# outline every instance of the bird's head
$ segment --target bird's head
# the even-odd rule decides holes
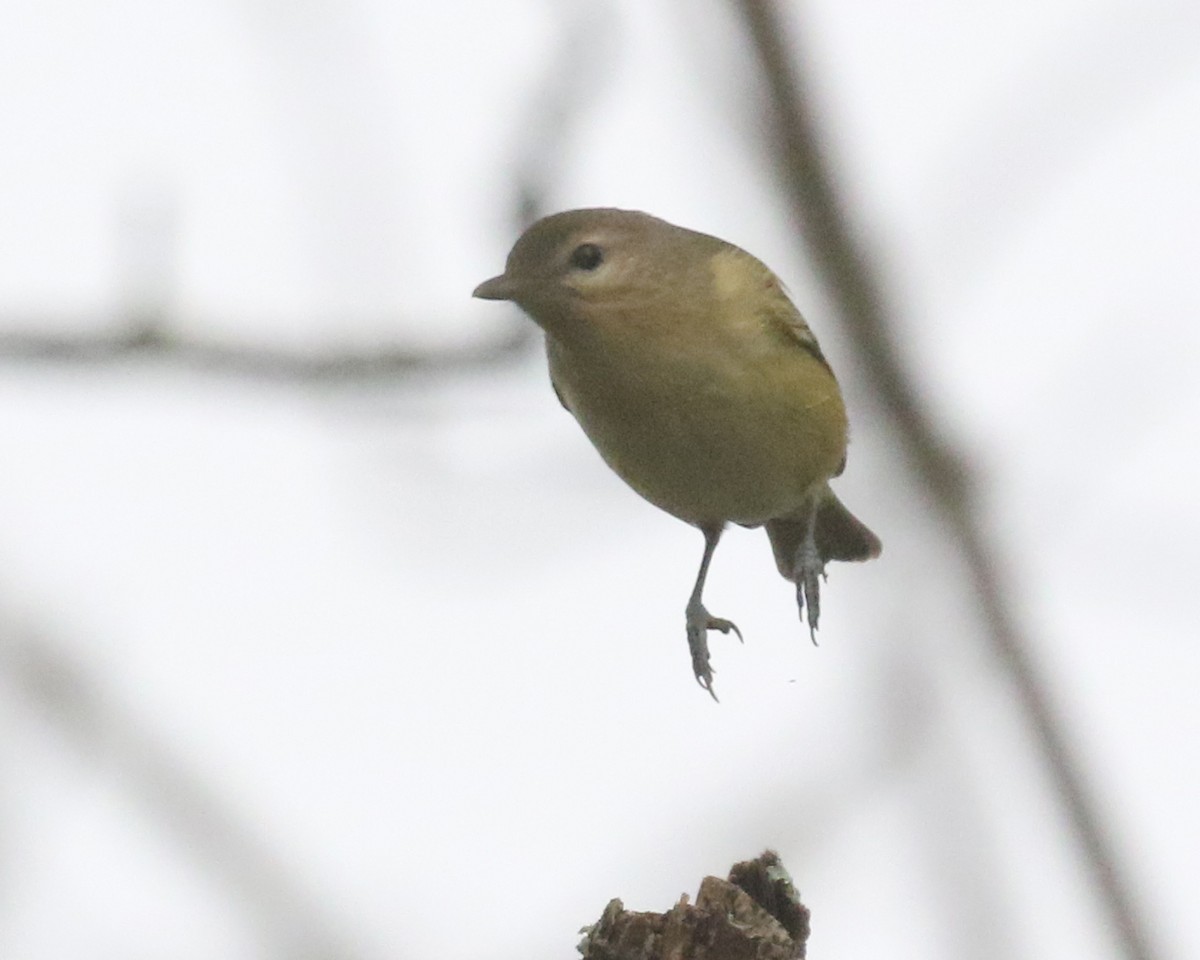
[[[655,299],[686,288],[687,271],[704,260],[697,256],[696,243],[720,242],[673,225],[644,213],[607,208],[570,210],[538,220],[521,235],[508,256],[504,273],[480,284],[472,293],[476,298],[514,301],[547,331],[560,331],[564,326],[601,315],[606,310],[652,306]]]

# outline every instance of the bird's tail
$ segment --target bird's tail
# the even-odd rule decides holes
[[[817,551],[822,564],[831,560],[848,561],[865,561],[879,556],[882,542],[871,530],[851,513],[832,491],[827,489],[817,501],[815,523],[812,527]],[[798,517],[772,520],[765,524],[779,571],[786,580],[796,580],[795,567],[798,549],[807,536],[812,522],[812,514],[806,514]]]

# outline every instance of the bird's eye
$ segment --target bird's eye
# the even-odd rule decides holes
[[[582,270],[591,271],[599,267],[603,260],[603,252],[599,246],[591,243],[585,243],[575,248],[570,257],[570,262],[572,266]]]

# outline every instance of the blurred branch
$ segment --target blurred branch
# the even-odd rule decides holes
[[[268,849],[249,824],[162,743],[146,733],[143,725],[117,708],[108,692],[62,649],[29,631],[0,623],[0,671],[68,743],[124,787],[173,832],[179,849],[218,876],[233,905],[244,909],[257,931],[262,948],[257,954],[289,960],[354,960],[362,954],[350,938]]]
[[[75,366],[99,366],[132,360],[153,362],[212,374],[280,381],[337,385],[381,381],[417,371],[449,371],[485,367],[521,353],[537,339],[536,327],[521,318],[483,342],[441,350],[421,350],[392,345],[351,349],[330,348],[301,350],[189,337],[172,328],[169,322],[176,284],[178,245],[175,208],[167,190],[130,189],[121,197],[117,237],[124,305],[119,326],[100,333],[47,334],[39,317],[19,318],[20,327],[0,328],[0,361]],[[581,0],[548,3],[546,12],[558,22],[555,48],[523,124],[516,150],[516,219],[519,230],[547,212],[547,198],[559,176],[559,165],[575,122],[613,74],[616,27],[614,8]]]
[[[190,336],[178,324],[177,300],[180,251],[177,202],[163,185],[137,183],[124,188],[118,199],[115,238],[118,305],[109,317],[88,318],[94,322],[70,333],[54,333],[56,317],[6,317],[0,328],[0,361],[75,366],[98,366],[135,361],[163,364],[211,374],[300,383],[347,384],[393,379],[414,372],[459,370],[488,366],[520,353],[535,339],[534,327],[515,316],[494,334],[465,345],[442,349],[420,349],[391,344],[345,347],[283,348],[267,344]],[[464,304],[470,291],[462,291]]]
[[[515,223],[518,233],[549,212],[546,199],[559,175],[559,165],[567,152],[566,141],[588,102],[603,89],[605,80],[612,77],[615,61],[615,10],[612,4],[596,4],[587,0],[565,3],[560,0],[548,0],[546,9],[560,21],[558,47],[527,113],[527,120],[520,128],[520,142],[515,165],[516,195]]]
[[[415,371],[469,369],[487,366],[522,352],[531,339],[531,325],[515,322],[488,341],[442,350],[419,350],[393,346],[357,349],[293,350],[188,337],[172,333],[161,322],[147,324],[134,317],[128,328],[104,333],[55,334],[28,330],[0,330],[0,363],[22,362],[72,366],[97,366],[130,360],[142,360],[215,374],[304,383],[339,384],[384,380]]]
[[[1049,693],[1031,658],[1029,640],[1010,605],[995,551],[987,539],[962,460],[945,439],[900,355],[889,318],[894,312],[835,185],[811,107],[789,55],[784,23],[770,0],[734,0],[745,21],[765,83],[771,138],[779,175],[791,203],[792,216],[837,305],[850,340],[868,374],[869,385],[902,442],[919,483],[929,491],[934,508],[951,532],[968,568],[974,593],[993,651],[1008,672],[1019,693],[1020,702],[1080,846],[1091,879],[1127,959],[1148,960],[1156,955],[1096,809],[1096,803]]]

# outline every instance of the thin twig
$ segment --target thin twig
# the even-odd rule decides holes
[[[734,0],[749,30],[765,83],[777,169],[790,199],[793,218],[837,305],[854,350],[867,370],[869,384],[907,451],[911,467],[954,536],[969,571],[972,587],[993,653],[1008,671],[1053,783],[1075,833],[1089,877],[1117,935],[1123,955],[1130,960],[1151,960],[1156,954],[1098,812],[1097,804],[1050,694],[1031,657],[1029,639],[1009,603],[995,549],[987,539],[961,457],[951,447],[919,392],[898,350],[889,317],[895,315],[867,251],[856,235],[824,154],[812,110],[790,57],[784,24],[770,0]]]
[[[57,334],[33,331],[46,325],[31,321],[16,329],[0,330],[0,362],[42,363],[63,366],[98,366],[132,360],[151,362],[215,374],[298,383],[347,384],[382,381],[417,371],[471,369],[486,366],[522,352],[530,340],[527,323],[512,323],[490,339],[460,347],[437,350],[419,350],[387,345],[358,349],[323,348],[309,351],[188,337],[160,326],[132,325],[112,332]]]
[[[545,11],[557,24],[556,44],[549,63],[525,113],[513,162],[515,185],[514,225],[519,232],[549,212],[547,202],[561,177],[561,168],[569,150],[569,140],[586,108],[605,88],[614,75],[614,65],[618,60],[615,41],[616,29],[614,11],[611,5],[593,3],[588,0],[548,0]]]

